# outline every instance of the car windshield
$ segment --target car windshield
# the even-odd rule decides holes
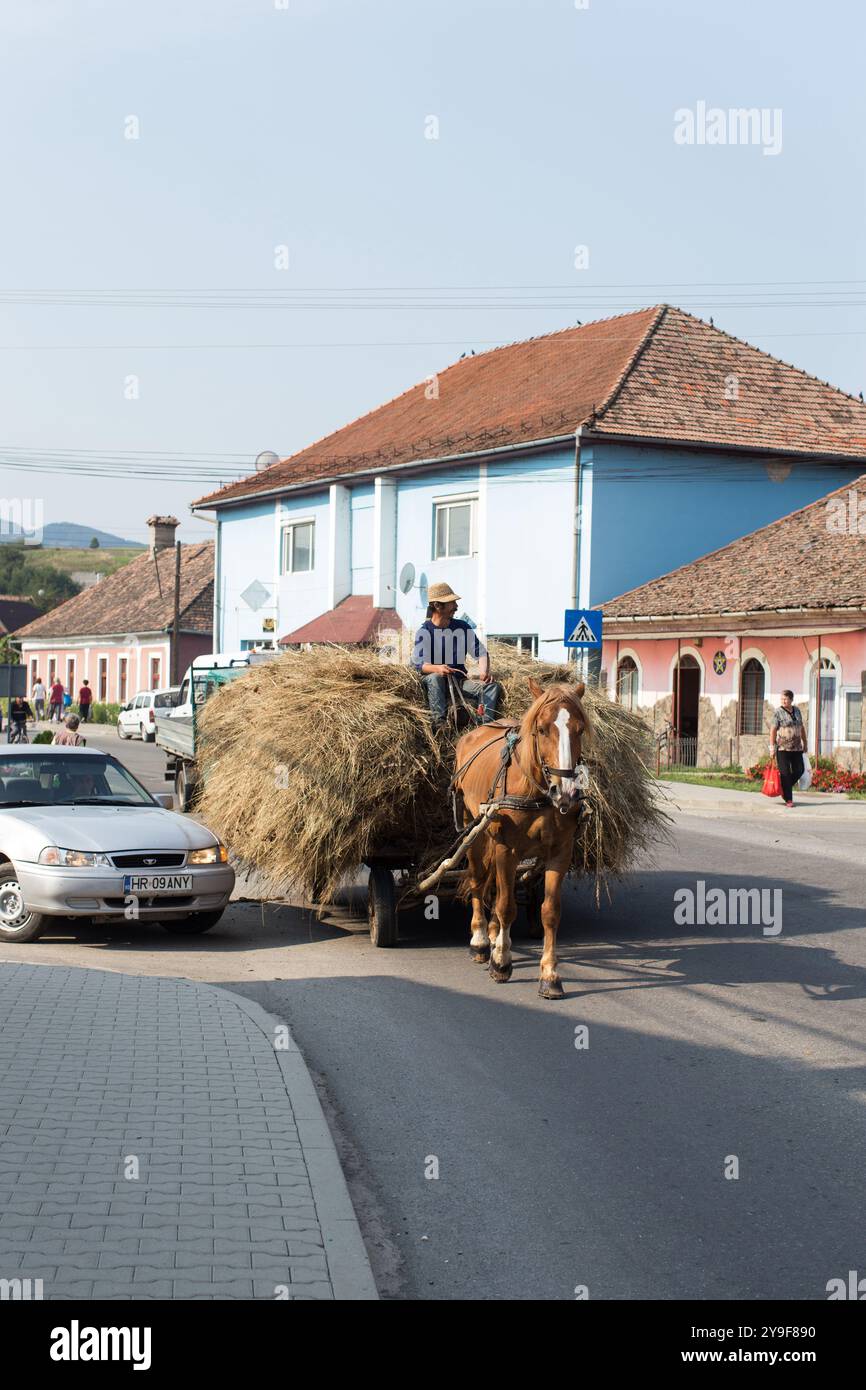
[[[40,753],[35,750],[30,754],[4,758],[0,752],[0,811],[5,806],[79,804],[96,805],[153,806],[153,798],[129,772],[112,758],[103,755],[47,753]]]

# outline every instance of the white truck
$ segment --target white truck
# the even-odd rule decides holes
[[[171,708],[157,712],[155,741],[166,753],[165,779],[174,783],[177,810],[188,811],[193,806],[200,780],[200,773],[197,760],[198,742],[197,722],[205,703],[221,686],[247,671],[251,666],[275,659],[277,653],[269,651],[260,653],[238,652],[204,654],[196,658],[183,676],[176,704]]]

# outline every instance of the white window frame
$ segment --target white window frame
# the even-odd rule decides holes
[[[854,740],[847,737],[848,725],[848,700],[850,696],[855,695],[861,696],[861,724],[863,717],[863,710],[862,691],[861,687],[854,685],[846,685],[841,687],[841,736],[839,743],[847,747],[860,748],[862,738]]]
[[[809,727],[807,733],[808,746],[814,747],[817,741],[817,678],[819,674],[824,677],[835,681],[832,738],[831,749],[821,746],[821,756],[832,756],[833,749],[844,741],[839,736],[845,729],[839,727],[844,716],[843,686],[841,680],[841,662],[833,649],[825,648],[821,654],[821,662],[826,661],[830,664],[819,672],[817,651],[813,656],[807,669],[807,698],[809,702]]]
[[[463,558],[470,558],[477,555],[477,540],[478,492],[466,494],[452,495],[433,499],[432,532],[432,560]],[[450,550],[450,519],[446,529],[446,551],[441,555],[437,553],[438,515],[441,508],[447,510],[455,506],[463,506],[470,505],[470,530],[469,551],[457,553]]]
[[[621,651],[615,661],[614,666],[614,701],[619,704],[625,709],[632,712],[639,706],[642,672],[639,664],[634,655],[628,651]],[[632,702],[627,704],[620,698],[620,667],[626,660],[631,661],[633,665],[634,686]]]
[[[491,633],[487,636],[489,641],[499,641],[515,646],[518,651],[522,652],[527,651],[535,659],[538,655],[539,637],[537,633],[519,633],[495,634]]]
[[[280,574],[285,575],[311,573],[315,570],[316,558],[316,518],[312,516],[294,518],[289,521],[283,521],[281,525],[280,548]],[[310,566],[306,569],[294,569],[288,562],[292,557],[289,552],[294,550],[293,531],[300,526],[311,526]]]

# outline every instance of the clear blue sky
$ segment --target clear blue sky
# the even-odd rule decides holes
[[[187,507],[211,482],[143,476],[148,468],[244,472],[265,448],[285,455],[398,393],[469,349],[510,341],[665,299],[850,391],[866,390],[866,309],[864,9],[851,1],[753,0],[591,0],[583,11],[570,0],[291,0],[283,10],[269,0],[4,0],[0,38],[0,142],[3,196],[0,253],[0,497],[44,497],[46,521],[72,520],[143,540],[149,511],[176,511],[189,539],[211,532]],[[782,153],[765,156],[760,146],[676,144],[674,112],[707,106],[782,109]],[[226,307],[225,291],[312,292],[309,307]],[[71,474],[68,462],[117,459],[117,479]],[[172,291],[170,307],[130,305],[130,291]],[[388,288],[403,292],[392,307],[345,303]],[[190,295],[220,290],[211,308],[190,307]],[[289,271],[274,268],[274,247],[289,245]],[[589,246],[589,270],[573,267],[577,244]],[[129,115],[140,121],[140,139],[123,138]],[[129,376],[139,378],[139,399],[123,397]],[[425,139],[425,120],[439,120],[439,140]],[[58,297],[87,291],[84,303],[58,303]],[[31,469],[9,468],[12,449]]]

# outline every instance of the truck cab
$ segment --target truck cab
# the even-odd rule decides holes
[[[177,701],[173,707],[157,714],[155,742],[166,752],[165,780],[174,782],[178,808],[186,811],[192,808],[200,780],[200,772],[197,761],[198,747],[197,719],[207,700],[224,684],[242,674],[252,666],[274,659],[278,653],[270,651],[260,653],[243,651],[204,654],[196,658],[183,676]]]

